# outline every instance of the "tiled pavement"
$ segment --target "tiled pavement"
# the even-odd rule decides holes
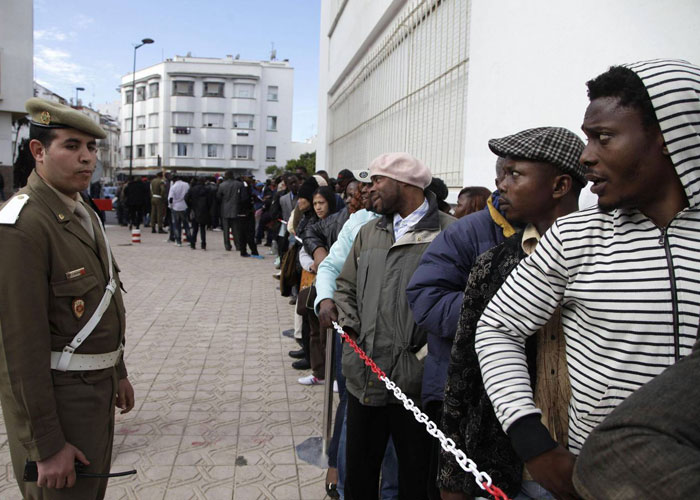
[[[117,415],[113,471],[136,467],[139,475],[110,480],[108,499],[221,499],[246,500],[270,498],[311,500],[324,498],[324,470],[298,459],[294,447],[312,436],[321,435],[322,387],[302,387],[295,379],[304,374],[292,369],[287,352],[297,345],[279,333],[292,325],[292,308],[276,289],[277,281],[272,279],[273,261],[264,246],[259,249],[265,260],[243,259],[235,252],[224,252],[221,232],[209,232],[208,251],[178,248],[144,228],[140,244],[131,244],[128,229],[112,225],[107,230],[127,293],[124,297],[127,313],[126,363],[136,394],[136,408],[127,415]],[[0,498],[18,498],[2,424],[0,439]]]

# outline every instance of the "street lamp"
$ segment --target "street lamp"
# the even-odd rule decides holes
[[[76,96],[75,105],[77,108],[78,104],[78,95],[79,91],[83,91],[86,89],[82,87],[77,87],[75,88],[76,92]]]
[[[133,145],[134,123],[134,107],[136,99],[135,84],[136,53],[137,49],[146,44],[150,44],[154,43],[154,40],[149,38],[143,38],[141,43],[134,46],[133,66],[132,79],[132,97],[131,120],[130,145],[130,154],[129,177],[132,177],[133,166],[134,144]]]

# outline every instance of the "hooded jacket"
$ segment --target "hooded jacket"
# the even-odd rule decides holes
[[[479,255],[500,243],[513,233],[513,229],[498,210],[499,194],[495,191],[491,197],[491,206],[460,219],[438,235],[425,252],[406,289],[407,299],[417,324],[428,331],[428,354],[425,361],[422,395],[423,403],[443,400],[444,389],[452,344],[456,331],[466,283],[472,266]]]
[[[407,396],[419,401],[423,370],[423,363],[416,355],[426,343],[426,331],[415,324],[412,313],[407,304],[405,290],[422,254],[441,231],[454,221],[452,217],[439,211],[434,195],[428,192],[429,208],[425,216],[398,241],[394,240],[393,215],[384,216],[367,223],[360,230],[337,281],[337,289],[334,297],[339,314],[339,324],[353,329],[358,334],[357,343],[402,390]],[[391,402],[397,402],[349,345],[344,344],[342,359],[343,374],[346,378],[347,390],[363,404],[370,406],[383,406]]]
[[[617,405],[638,388],[689,353],[698,335],[700,309],[700,69],[683,61],[655,60],[629,66],[642,80],[650,96],[672,162],[686,194],[689,205],[675,216],[665,228],[659,228],[638,209],[622,208],[606,212],[596,207],[559,218],[541,240],[535,252],[518,265],[487,307],[478,324],[475,344],[485,385],[500,422],[521,458],[527,460],[556,446],[540,421],[540,411],[535,407],[525,361],[525,340],[547,321],[557,306],[561,308],[572,394],[569,409],[569,449],[576,455],[589,434]]]

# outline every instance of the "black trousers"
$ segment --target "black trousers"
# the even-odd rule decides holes
[[[222,226],[224,242],[224,246],[227,250],[231,250],[231,245],[229,231],[230,229],[234,239],[234,243],[236,250],[239,250],[239,237],[236,232],[236,218],[230,218],[222,217],[221,222],[222,222]]]
[[[192,239],[189,245],[193,248],[195,248],[198,232],[201,227],[201,248],[206,249],[206,225],[198,223],[196,219],[192,221]]]
[[[424,426],[416,421],[412,413],[399,404],[389,404],[381,407],[365,406],[355,397],[348,392],[345,495],[348,500],[373,500],[378,498],[381,466],[389,436],[392,437],[398,459],[399,499],[404,500],[425,500],[427,496],[430,437]]]
[[[241,255],[246,255],[248,246],[250,249],[250,254],[254,255],[258,255],[257,246],[255,242],[255,220],[253,215],[248,215],[250,216],[239,217],[235,219],[234,226],[234,237],[238,243],[238,248],[240,251]]]
[[[128,212],[129,224],[133,225],[135,229],[139,229],[140,224],[142,223],[143,215],[143,211],[141,206],[128,206]]]
[[[429,500],[441,500],[440,492],[436,484],[438,469],[438,463],[441,447],[440,441],[431,437],[430,440],[430,448],[429,467],[427,493]],[[442,410],[442,401],[431,401],[426,403],[423,410],[433,422],[441,428]]]

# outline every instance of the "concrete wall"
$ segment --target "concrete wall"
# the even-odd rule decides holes
[[[685,59],[700,65],[700,44],[697,37],[700,24],[700,2],[693,0],[654,1],[650,0],[590,0],[584,3],[555,0],[520,1],[516,0],[474,0],[472,4],[471,40],[467,108],[466,151],[464,166],[464,184],[493,187],[495,157],[488,148],[487,139],[503,136],[526,128],[549,125],[568,127],[584,138],[580,126],[588,102],[585,82],[603,72],[611,65],[661,57]]]
[[[5,183],[5,192],[8,194],[12,185],[11,176],[12,153],[14,145],[14,138],[12,132],[12,120],[24,114],[24,102],[32,96],[33,64],[33,5],[31,1],[19,0],[3,0],[0,9],[0,175],[4,175]]]

